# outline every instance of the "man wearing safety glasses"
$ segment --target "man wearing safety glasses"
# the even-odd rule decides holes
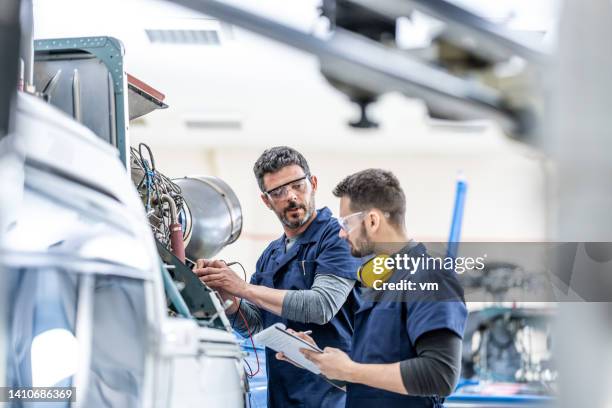
[[[315,209],[317,178],[311,174],[308,164],[303,156],[292,148],[281,146],[266,150],[255,163],[254,171],[261,193],[262,202],[277,215],[285,232],[280,238],[270,243],[257,262],[255,271],[249,284],[221,261],[198,260],[198,269],[194,270],[203,282],[212,288],[219,290],[222,296],[242,299],[227,309],[231,320],[239,310],[244,315],[252,334],[279,322],[297,331],[310,331],[312,336],[320,345],[333,347],[349,353],[353,328],[353,312],[358,306],[358,299],[353,289],[360,260],[352,256],[347,242],[339,236],[340,226],[328,208]],[[268,407],[344,407],[346,394],[321,377],[274,358],[274,353],[267,349]],[[235,328],[243,334],[247,334],[247,326],[238,317]]]
[[[412,292],[405,296],[377,291],[374,286],[362,290],[362,302],[355,315],[351,353],[332,347],[325,347],[323,353],[302,350],[307,359],[315,363],[328,378],[347,382],[347,407],[356,408],[377,406],[387,408],[442,407],[443,398],[452,393],[459,379],[462,342],[467,316],[462,290],[458,284],[454,271],[420,270],[407,276],[416,281],[434,279],[444,285],[444,289],[435,294]],[[398,255],[423,259],[428,256],[424,246],[408,239],[405,228],[405,196],[396,177],[390,172],[378,169],[368,169],[349,176],[339,183],[333,193],[340,198],[341,235],[350,245],[353,256],[380,254],[394,256]],[[387,282],[396,283],[406,276],[396,269],[386,277]],[[319,343],[305,333],[296,334],[311,343]],[[276,358],[283,359],[283,355],[279,353]]]

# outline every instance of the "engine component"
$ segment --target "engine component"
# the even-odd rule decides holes
[[[185,203],[179,215],[184,227],[185,247],[186,256],[191,259],[204,258],[209,258],[215,255],[224,247],[234,242],[239,237],[242,227],[242,214],[240,204],[236,195],[228,184],[215,177],[206,176],[188,177],[172,180],[181,190]]]
[[[209,176],[189,177],[171,180],[156,169],[153,154],[146,144],[141,143],[138,148],[131,148],[131,161],[132,179],[140,195],[156,239],[182,262],[203,258],[209,258],[215,255],[224,247],[232,243],[239,237],[242,226],[242,216],[240,204],[236,195],[228,184],[217,178]]]
[[[546,308],[536,309],[496,307],[488,307],[484,309],[470,312],[464,336],[462,364],[462,377],[467,378],[476,378],[487,381],[530,383],[535,387],[530,391],[543,395],[548,395],[553,387],[557,376],[556,364],[553,358],[550,336],[554,311]]]
[[[184,201],[180,188],[167,177],[161,173],[156,171],[153,155],[149,147],[145,144],[141,143],[137,149],[131,147],[131,177],[140,195],[155,237],[164,247],[170,250],[183,262],[185,261],[184,238],[182,225],[179,220],[179,209],[183,207]],[[145,156],[143,149],[148,151],[148,160]]]

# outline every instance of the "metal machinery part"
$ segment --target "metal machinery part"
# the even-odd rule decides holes
[[[211,327],[202,327],[194,320],[167,316],[161,271],[163,267],[139,198],[115,150],[85,127],[38,97],[18,93],[16,132],[0,142],[1,165],[10,165],[11,173],[0,181],[1,191],[11,194],[12,200],[0,200],[0,212],[3,216],[0,247],[0,268],[6,275],[9,294],[5,299],[12,330],[6,334],[8,353],[2,353],[2,383],[17,387],[32,386],[33,376],[40,374],[34,353],[19,351],[33,349],[34,343],[44,344],[47,358],[60,356],[79,357],[79,363],[74,371],[60,377],[61,385],[78,386],[77,407],[130,406],[163,407],[169,406],[194,407],[202,405],[244,407],[245,387],[241,348],[234,336],[223,329],[228,322],[215,323],[225,315],[215,296],[206,290],[200,291],[200,298],[207,295],[208,303],[204,304]],[[64,333],[62,353],[43,341],[52,329]],[[20,160],[5,161],[5,149]],[[119,385],[111,382],[118,376],[128,379]],[[201,285],[193,273],[183,265],[186,271]],[[49,370],[56,364],[44,364]],[[6,324],[0,330],[4,336]]]
[[[129,117],[130,121],[147,114],[156,109],[165,109],[169,107],[162,101],[165,99],[165,95],[151,87],[142,81],[132,75],[127,74],[128,80],[128,90],[129,94],[128,98],[129,106]]]
[[[509,382],[517,382],[531,385],[534,394],[541,395],[554,394],[554,384],[557,374],[552,353],[552,342],[550,336],[553,324],[554,310],[549,308],[533,309],[499,307],[484,308],[470,313],[463,341],[462,377],[469,379],[475,376],[481,380]]]
[[[437,66],[413,53],[399,49],[387,41],[391,25],[388,20],[400,16],[409,16],[415,5],[425,9],[425,4],[436,3],[429,6],[429,12],[448,24],[451,30],[445,38],[454,38],[452,32],[460,32],[465,36],[470,35],[474,45],[463,51],[487,50],[487,55],[496,58],[503,56],[518,56],[538,67],[549,58],[547,54],[476,16],[443,0],[417,2],[399,0],[395,2],[361,1],[336,1],[334,7],[327,0],[323,11],[337,18],[331,23],[334,28],[325,38],[304,32],[272,19],[217,0],[167,0],[200,11],[208,15],[310,53],[319,58],[322,74],[338,89],[359,105],[362,113],[361,120],[352,124],[358,127],[377,127],[365,114],[367,105],[384,93],[395,91],[424,100],[433,116],[451,119],[492,119],[508,134],[517,137],[530,136],[534,129],[534,118],[539,115],[540,101],[538,92],[527,91],[538,86],[538,81],[531,80],[534,75],[530,67],[521,78],[507,83],[496,78],[489,80],[493,71],[481,72],[474,76],[472,71],[456,73],[441,64]],[[379,24],[373,32],[363,23],[368,11]],[[357,17],[352,19],[342,12],[347,6],[359,11]],[[463,19],[469,19],[463,25],[456,22]],[[469,29],[474,24],[481,24],[477,29]]]
[[[45,99],[92,130],[97,136],[118,149],[122,161],[126,164],[129,152],[127,139],[128,99],[134,99],[134,93],[128,95],[128,84],[127,77],[124,73],[123,60],[124,51],[122,43],[114,37],[96,37],[64,38],[38,40],[34,41],[35,54],[33,68],[33,79],[36,89],[42,92]]]
[[[140,200],[114,150],[85,127],[38,98],[20,93],[18,97],[17,133],[0,145],[0,156],[8,140],[21,161],[12,167],[11,177],[0,180],[3,191],[12,192],[10,187],[21,188],[22,193],[11,194],[11,200],[0,200],[0,213],[8,219],[1,224],[3,240],[0,244],[0,267],[6,275],[10,293],[5,299],[12,326],[6,345],[28,351],[36,338],[50,329],[60,329],[80,345],[69,350],[78,350],[79,364],[74,374],[66,378],[66,385],[78,386],[77,407],[130,406],[157,407],[196,407],[205,402],[207,406],[244,407],[245,390],[241,351],[238,342],[218,319],[225,316],[215,297],[207,290],[200,291],[195,301],[203,301],[202,311],[211,323],[210,328],[200,326],[193,320],[167,316],[160,271],[162,267]],[[9,349],[7,377],[11,386],[27,386],[32,384],[29,379],[30,353]],[[193,273],[183,265],[185,276],[202,285]],[[111,382],[118,376],[129,379],[118,385]],[[37,311],[45,311],[43,318],[36,318]],[[104,167],[105,172],[90,171]]]
[[[145,144],[141,143],[138,148],[131,148],[131,175],[143,202],[156,239],[176,256],[181,258],[172,242],[172,226],[179,223],[184,244],[184,255],[180,261],[190,260],[194,261],[200,258],[210,258],[217,254],[222,248],[236,241],[242,230],[242,212],[238,198],[229,185],[217,177],[209,176],[201,176],[187,177],[171,180],[156,168],[152,150]],[[148,152],[145,156],[143,148]]]
[[[164,393],[168,386],[154,382],[161,368],[156,347],[142,347],[157,339],[164,321],[164,300],[156,252],[137,197],[113,148],[99,139],[89,130],[39,98],[19,92],[17,99],[16,132],[3,141],[3,147],[19,159],[11,163],[10,172],[0,183],[0,189],[12,199],[0,202],[0,209],[7,222],[1,224],[0,263],[11,290],[6,300],[12,328],[8,342],[9,372],[6,378],[11,386],[54,385],[41,382],[41,373],[51,374],[64,385],[79,386],[76,407],[102,406],[104,401],[113,405],[137,405],[152,406],[156,392]],[[44,365],[34,352],[35,344],[42,344],[47,359],[56,356],[64,360],[79,356],[79,365],[72,371],[62,372],[58,361]],[[59,331],[64,332],[63,348],[45,342],[45,338]],[[132,377],[121,385],[109,385],[108,379],[118,375]],[[104,167],[104,173],[91,170]]]
[[[0,3],[0,73],[2,80],[0,83],[0,139],[8,133],[11,125],[12,113],[11,104],[17,89],[18,85],[17,81],[18,77],[20,33],[19,15],[20,5],[20,1],[12,0]]]
[[[210,176],[199,176],[197,177],[187,177],[173,180],[181,189],[184,200],[183,208],[179,214],[179,218],[183,217],[186,228],[184,232],[185,240],[185,252],[187,257],[194,260],[200,258],[210,258],[215,255],[224,247],[236,241],[242,230],[242,212],[237,196],[228,184],[218,178]]]
[[[172,310],[189,317],[195,317],[200,325],[230,330],[229,322],[223,312],[224,306],[214,291],[205,286],[190,269],[198,258],[211,258],[223,248],[236,240],[241,232],[242,224],[242,211],[236,195],[228,185],[216,177],[187,177],[172,181],[157,169],[153,153],[146,144],[142,143],[136,148],[131,148],[130,164],[132,180],[137,189],[146,212],[150,227],[157,242],[158,251],[183,300],[186,311],[181,311],[182,306],[173,301],[171,305]],[[166,289],[175,292],[172,287]]]
[[[2,121],[0,144],[0,190],[5,200],[0,200],[0,268],[6,279],[1,280],[0,347],[0,386],[64,385],[77,387],[76,407],[138,406],[149,407],[198,407],[203,403],[208,406],[244,407],[246,395],[243,355],[236,339],[226,330],[228,323],[219,301],[184,264],[171,257],[161,261],[139,197],[125,170],[126,134],[118,120],[127,115],[127,92],[116,92],[125,88],[123,68],[113,69],[113,74],[95,76],[98,88],[107,91],[109,111],[93,116],[86,98],[93,85],[87,69],[76,71],[73,65],[85,61],[77,57],[63,61],[63,72],[72,79],[67,81],[55,69],[45,82],[48,94],[36,93],[35,83],[26,78],[26,90],[40,98],[19,91],[15,102],[11,97],[18,86],[0,90],[2,116],[16,112],[15,133],[3,136],[11,121]],[[184,277],[192,278],[204,290],[190,292],[202,306],[202,314],[209,327],[202,327],[201,321],[167,316],[163,273],[179,267]],[[9,8],[20,2],[12,1],[0,6],[0,30],[0,55],[18,61],[18,42],[6,43],[19,28],[10,18]],[[118,57],[112,41],[103,36],[88,44],[109,59]],[[75,51],[75,39],[36,42],[47,49]],[[49,331],[64,333],[63,348],[44,341]],[[106,125],[110,118],[111,130],[104,135],[91,131],[89,119]],[[55,374],[61,382],[35,383],[34,376],[42,372]],[[72,371],[61,371],[67,354],[79,362]],[[41,345],[39,356],[56,360],[36,365],[33,343]],[[51,51],[36,63],[56,62],[63,59]],[[65,103],[58,110],[46,101],[60,102],[59,93],[66,93]],[[6,78],[18,78],[7,70],[2,58],[0,69]],[[171,208],[170,199],[159,200]]]
[[[19,17],[20,11],[20,0],[8,0],[0,3],[0,78],[3,78],[0,82],[0,143],[11,132],[14,125],[14,111],[12,104],[18,87],[23,88],[23,76],[18,75],[20,62],[19,51],[21,40],[21,34]],[[8,297],[10,289],[7,281],[3,278],[0,282],[0,350],[7,350],[7,340],[10,335],[9,320]],[[10,165],[12,158],[7,155],[0,148],[0,173],[4,178],[11,175],[7,171]],[[6,386],[6,368],[7,356],[5,352],[0,352],[0,386]],[[0,207],[0,227],[4,225],[6,213]],[[9,192],[0,181],[0,190],[4,196]],[[5,275],[5,269],[0,264],[0,274]],[[3,238],[0,232],[0,246]]]

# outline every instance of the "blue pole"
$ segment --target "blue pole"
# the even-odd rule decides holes
[[[463,217],[465,200],[467,189],[467,183],[462,173],[459,173],[457,179],[455,200],[448,243],[447,257],[455,258],[457,256],[461,233],[462,219]]]

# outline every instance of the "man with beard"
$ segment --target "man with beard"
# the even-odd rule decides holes
[[[315,363],[328,378],[347,382],[347,408],[365,408],[375,405],[387,408],[442,407],[443,398],[452,393],[459,379],[462,342],[467,316],[462,290],[453,270],[428,269],[420,268],[416,271],[405,271],[398,263],[386,278],[388,283],[396,283],[407,277],[416,282],[436,281],[440,286],[437,292],[411,291],[404,296],[397,296],[400,292],[390,290],[386,293],[377,290],[375,285],[362,291],[362,302],[355,315],[351,353],[332,347],[326,347],[323,353],[302,350],[307,359]],[[336,186],[333,194],[340,198],[341,236],[350,244],[353,256],[362,256],[376,254],[393,258],[407,257],[424,259],[429,256],[423,244],[409,240],[405,228],[405,196],[397,178],[390,172],[378,169],[369,169],[348,176]],[[303,333],[297,335],[307,341],[317,344],[315,340]],[[279,353],[276,358],[283,359],[283,355]]]
[[[328,208],[315,209],[315,195],[317,188],[317,178],[312,174],[304,157],[292,148],[281,146],[267,149],[255,163],[254,170],[264,204],[275,213],[281,222],[284,232],[280,238],[270,243],[258,260],[255,271],[248,284],[222,261],[199,260],[194,271],[207,286],[219,291],[223,298],[238,298],[227,312],[241,334],[254,333],[279,322],[298,331],[310,331],[313,338],[320,344],[349,352],[352,333],[353,310],[359,305],[353,289],[360,260],[351,256],[348,243],[339,237],[340,227]],[[267,348],[268,407],[345,407],[345,393],[321,377],[274,358],[274,353]],[[235,318],[239,308],[248,325],[248,329],[241,316]]]

